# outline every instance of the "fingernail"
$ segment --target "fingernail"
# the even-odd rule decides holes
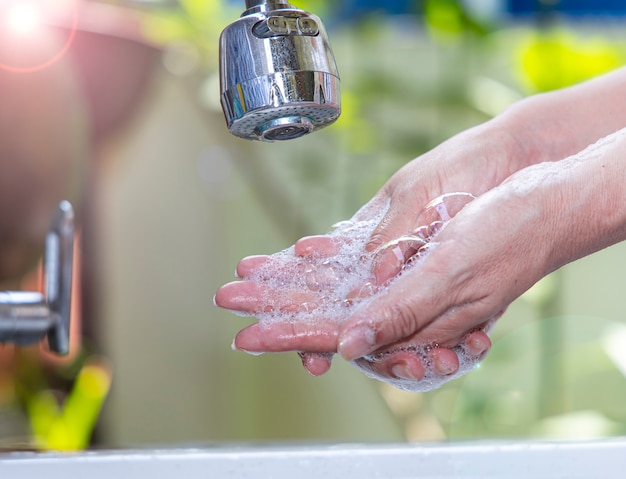
[[[475,356],[480,356],[487,352],[491,348],[491,343],[488,337],[474,333],[469,335],[466,339],[466,344],[469,350],[470,355]]]
[[[361,326],[350,330],[342,335],[338,345],[338,352],[345,360],[350,361],[363,356],[369,353],[374,349],[375,339],[375,333],[369,328]]]
[[[263,352],[244,350],[246,349],[238,348],[236,345],[236,340],[233,340],[231,344],[231,348],[233,351],[237,351],[246,353],[253,356],[259,356],[263,354]]]
[[[401,362],[394,365],[391,369],[392,374],[397,378],[400,379],[415,380],[420,379],[415,376],[411,371],[407,364],[403,362]]]
[[[435,369],[436,369],[436,373],[441,376],[446,376],[451,374],[455,372],[456,370],[457,369],[449,365],[444,365],[440,363],[437,363]]]
[[[436,374],[443,376],[449,375],[457,371],[458,365],[452,363],[448,361],[443,360],[438,354],[434,359],[434,367]]]

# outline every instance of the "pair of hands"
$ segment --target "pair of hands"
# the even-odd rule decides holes
[[[244,280],[221,287],[216,296],[217,305],[258,316],[259,322],[241,331],[235,339],[235,347],[252,353],[298,351],[306,369],[315,376],[328,371],[334,353],[338,351],[345,357],[346,342],[338,344],[342,324],[348,317],[386,293],[400,277],[405,275],[427,257],[433,242],[427,242],[417,235],[407,235],[371,253],[364,252],[363,231],[363,223],[354,218],[329,235],[302,238],[292,248],[271,256],[254,256],[243,259],[238,266],[236,274]],[[490,343],[483,329],[468,334],[448,349],[431,341],[426,345],[408,338],[376,351],[352,359],[354,365],[369,376],[387,381],[403,389],[423,390],[432,388],[472,367],[488,350]],[[468,195],[448,195],[435,206],[445,210],[459,200],[466,200]],[[442,226],[438,219],[427,227],[418,228],[420,234]]]
[[[355,308],[346,308],[346,316],[340,320],[327,318],[322,312],[310,321],[261,321],[245,328],[235,338],[234,347],[252,353],[298,351],[305,367],[313,376],[328,372],[333,354],[338,353],[370,376],[389,382],[403,389],[418,390],[434,387],[470,368],[486,354],[491,344],[486,331],[517,293],[522,294],[523,285],[505,296],[501,293],[506,270],[501,258],[507,253],[513,252],[510,263],[526,262],[515,251],[504,227],[516,213],[500,200],[503,195],[489,192],[515,169],[505,141],[492,142],[484,132],[470,130],[408,164],[394,175],[375,197],[352,218],[355,223],[378,216],[380,220],[363,246],[363,254],[370,258],[371,278],[367,278],[367,287],[381,292],[370,291],[371,299]],[[261,316],[270,310],[294,313],[320,301],[317,292],[296,285],[286,274],[279,288],[257,274],[261,270],[265,276],[279,276],[288,265],[285,259],[274,256],[254,256],[242,259],[237,268],[237,276],[243,280],[227,284],[218,290],[214,300],[218,306],[245,314]],[[457,213],[458,207],[449,216],[456,215],[436,237],[436,247],[395,279],[406,258],[398,258],[392,247],[380,254],[382,247],[414,230],[419,212],[433,198],[453,191],[470,191],[481,196]],[[320,264],[338,254],[342,244],[341,236],[325,235],[303,238],[294,245],[290,263]]]
[[[236,337],[234,347],[251,352],[299,351],[306,369],[315,375],[327,372],[334,352],[351,361],[370,375],[409,390],[424,390],[434,378],[445,379],[459,371],[458,355],[462,353],[470,363],[479,360],[491,345],[485,331],[507,306],[543,276],[569,262],[626,239],[626,128],[626,111],[617,99],[624,97],[626,67],[569,88],[524,99],[490,121],[460,134],[400,169],[356,216],[357,221],[379,211],[382,204],[387,209],[363,246],[364,256],[375,255],[381,247],[415,229],[416,214],[432,199],[449,192],[470,192],[478,197],[461,210],[436,237],[437,246],[384,289],[348,312],[341,321],[329,321],[313,306],[312,322],[260,322],[243,329]],[[280,276],[282,266],[274,256],[245,258],[239,265],[238,274],[243,280],[221,287],[215,297],[216,305],[246,314],[258,314],[273,308],[296,311],[313,305],[290,278],[283,276],[283,284],[271,287],[268,278],[249,279],[264,268]],[[301,239],[294,247],[294,261],[333,259],[337,251],[325,236]],[[377,288],[398,270],[392,260],[372,262],[373,288]]]
[[[246,327],[236,337],[234,347],[251,353],[297,351],[301,355],[305,368],[314,375],[324,374],[335,352],[371,376],[410,391],[428,390],[468,370],[485,355],[491,345],[486,332],[509,304],[545,275],[563,264],[606,245],[593,246],[599,235],[583,234],[581,228],[586,212],[575,203],[586,204],[594,189],[582,186],[606,151],[579,154],[562,160],[529,165],[517,160],[516,142],[499,135],[496,141],[481,128],[464,133],[408,164],[391,178],[376,196],[356,214],[353,220],[358,222],[376,216],[384,204],[386,209],[363,247],[363,255],[371,260],[371,276],[366,284],[375,291],[364,294],[370,298],[354,308],[348,308],[340,321],[326,317],[322,309],[318,311],[317,292],[301,288],[292,273],[283,275],[279,287],[272,283],[270,276],[280,275],[289,262],[320,263],[337,255],[342,242],[331,236],[317,236],[304,238],[295,243],[290,261],[273,256],[248,257],[239,263],[237,273],[243,280],[228,284],[218,290],[214,300],[218,306],[246,314],[258,315],[273,310],[293,313],[308,308],[313,321],[262,321]],[[478,196],[453,217],[435,237],[436,246],[395,278],[407,258],[406,251],[383,247],[415,229],[416,214],[431,198],[453,191],[471,191]],[[577,211],[582,214],[580,223],[567,216]]]

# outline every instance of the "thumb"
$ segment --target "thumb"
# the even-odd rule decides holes
[[[381,220],[372,233],[368,242],[365,248],[367,252],[374,252],[384,245],[394,240],[407,234],[414,226],[417,214],[412,213],[414,209],[407,206],[407,203],[395,200],[391,197],[388,209]]]
[[[445,298],[439,297],[434,289],[434,281],[421,281],[416,268],[392,284],[387,291],[374,298],[354,313],[341,327],[338,333],[338,342],[337,351],[345,359],[349,361],[362,357],[386,346],[411,336],[423,328],[448,309],[448,302]],[[416,279],[420,287],[415,288]]]

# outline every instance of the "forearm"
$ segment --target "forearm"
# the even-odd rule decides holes
[[[515,172],[533,164],[549,161],[558,161],[577,153],[598,140],[626,126],[626,67],[581,84],[557,91],[527,97],[511,106],[501,114],[486,122],[456,135],[419,159],[419,166],[409,165],[398,173],[397,177],[387,185],[387,190],[398,190],[398,184],[407,183],[408,171],[418,171],[414,184],[423,184],[430,171],[438,171],[438,181],[443,184],[443,191],[467,190],[479,195],[499,184]]]
[[[526,287],[542,277],[566,264],[622,241],[626,240],[626,147],[626,128],[614,134],[609,135],[574,155],[558,161],[539,163],[520,170],[486,195],[493,211],[490,218],[482,220],[495,222],[486,230],[497,229],[496,225],[505,223],[507,218],[515,219],[497,240],[515,250],[523,251],[527,262],[519,270],[527,269],[521,286]],[[513,293],[522,293],[524,288],[517,290],[512,288]],[[515,256],[505,252],[501,257]],[[514,299],[516,295],[512,293],[508,299]]]
[[[617,243],[626,240],[626,130],[609,137],[578,154],[559,162],[562,173],[557,176],[555,185],[546,184],[544,188],[551,189],[552,203],[556,207],[552,212],[555,217],[555,230],[552,235],[553,241],[552,257],[553,269]]]
[[[516,148],[511,152],[519,168],[544,161],[556,161],[574,154],[582,150],[599,139],[626,126],[626,110],[623,106],[626,102],[626,67],[611,73],[571,87],[552,92],[531,96],[513,105],[491,122],[491,127],[506,131],[513,137]]]

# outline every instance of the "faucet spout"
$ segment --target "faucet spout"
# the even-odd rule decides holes
[[[272,7],[273,6],[269,4],[279,5],[283,4],[288,4],[288,2],[284,0],[246,0],[246,9],[250,9],[256,7],[260,7],[264,5],[268,5],[268,7]],[[267,8],[270,10],[276,9],[274,8]]]
[[[308,12],[295,8],[285,0],[246,0],[247,9],[238,20],[225,28],[220,38],[220,89],[222,105],[228,129],[234,135],[245,139],[270,142],[296,139],[318,130],[333,123],[341,114],[340,85],[339,74],[325,29],[320,18]]]

